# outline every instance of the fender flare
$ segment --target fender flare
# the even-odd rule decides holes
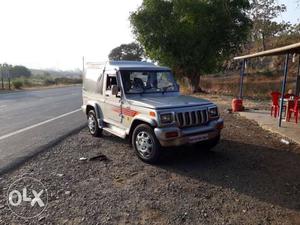
[[[149,124],[153,127],[157,127],[157,122],[155,120],[145,116],[141,115],[136,115],[138,116],[135,116],[131,123],[130,128],[128,128],[126,132],[129,137],[129,140],[131,140],[132,134],[136,126],[133,124],[136,124],[137,121],[139,125],[142,122]]]
[[[142,114],[137,114],[139,115],[135,116],[131,123],[130,127],[130,131],[132,129],[132,125],[137,121],[139,121],[144,122],[149,124],[153,127],[157,127],[158,124],[157,124],[156,120],[153,119],[146,116]]]
[[[89,101],[86,106],[87,109],[89,106],[90,106],[94,108],[96,114],[96,118],[99,119],[103,118],[103,115],[101,109],[99,105],[96,101]],[[87,115],[87,110],[86,113]]]

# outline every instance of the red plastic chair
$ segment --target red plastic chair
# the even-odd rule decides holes
[[[298,117],[300,112],[299,107],[299,97],[295,97],[294,102],[294,107],[289,108],[288,110],[287,121],[289,122],[292,115],[293,114],[294,114],[295,122],[298,123]]]
[[[284,97],[285,98],[289,99],[290,97],[294,97],[296,95],[292,94],[285,94]]]
[[[279,114],[279,101],[281,94],[280,92],[273,92],[271,93],[272,99],[271,114],[272,117],[274,114],[275,119]]]

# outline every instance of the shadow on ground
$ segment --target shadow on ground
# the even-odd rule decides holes
[[[220,144],[211,152],[204,152],[194,147],[187,147],[174,150],[167,150],[159,166],[165,170],[187,176],[200,181],[204,181],[223,188],[233,189],[238,192],[275,205],[300,211],[300,155],[295,153],[276,149],[228,140],[222,140]]]

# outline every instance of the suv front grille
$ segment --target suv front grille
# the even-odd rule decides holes
[[[196,126],[203,125],[207,123],[208,121],[208,113],[207,109],[201,109],[203,110],[199,110],[184,112],[180,112],[176,113],[176,120],[177,124],[180,128]]]

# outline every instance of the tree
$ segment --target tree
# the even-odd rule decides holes
[[[0,68],[1,76],[3,76],[3,78],[8,78],[10,76],[11,78],[11,74],[10,72],[13,67],[12,65],[5,63],[1,64],[0,63]]]
[[[109,57],[110,60],[127,60],[136,61],[140,61],[143,59],[144,53],[143,49],[139,44],[132,42],[134,43],[127,44],[123,44],[118,47],[115,48],[110,52]]]
[[[199,91],[200,76],[203,74],[213,72],[222,64],[225,59],[239,49],[242,43],[247,39],[248,33],[251,27],[251,22],[246,13],[250,5],[248,0],[237,0],[233,1],[227,0],[216,0],[212,1],[204,0],[144,0],[139,9],[131,14],[130,19],[134,33],[138,41],[144,46],[146,53],[150,58],[170,67],[174,70],[177,76],[183,76],[189,81],[190,87],[193,92]]]
[[[279,16],[279,14],[286,11],[286,7],[284,4],[278,5],[275,0],[252,0],[251,7],[250,16],[253,22],[253,28],[252,32],[254,41],[261,41],[262,46],[262,50],[267,50],[266,42],[267,38],[272,37],[288,29],[290,24],[282,22],[283,23],[278,23],[272,20]]]
[[[10,73],[11,77],[15,78],[16,77],[22,77],[20,76],[26,77],[30,77],[32,75],[31,71],[27,68],[23,66],[14,66],[10,68]]]
[[[300,23],[296,24],[294,24],[291,29],[291,33],[294,34],[300,35]]]

